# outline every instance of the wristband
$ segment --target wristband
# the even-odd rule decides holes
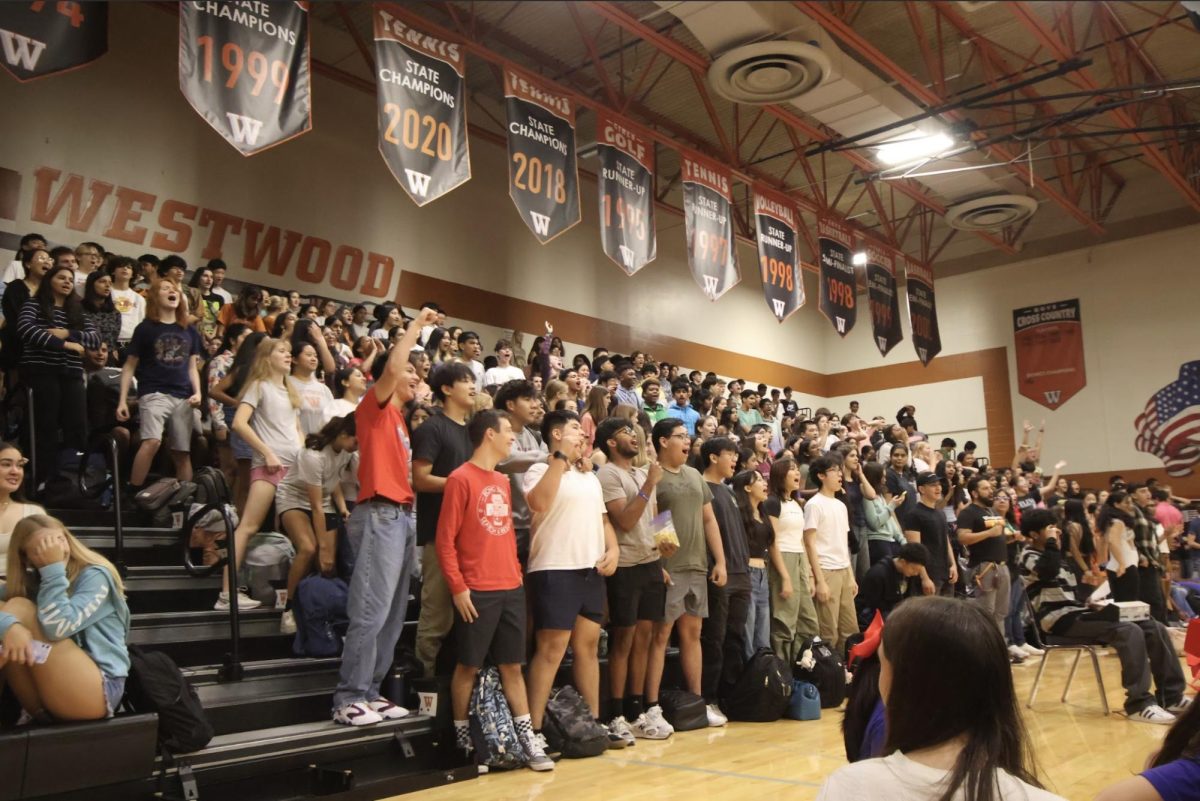
[[[638,490],[637,496],[648,502],[649,500],[649,495],[643,490]]]
[[[562,452],[557,450],[552,454],[552,458],[557,459],[561,459],[564,463],[569,465],[569,460],[567,456]]]

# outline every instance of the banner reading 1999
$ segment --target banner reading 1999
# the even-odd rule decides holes
[[[856,277],[850,254],[855,240],[852,231],[839,223],[825,218],[818,218],[819,273],[820,281],[819,309],[833,324],[838,334],[844,337],[854,326],[856,319]]]
[[[504,73],[507,116],[507,138],[509,162],[509,194],[524,220],[542,245],[580,222],[580,213],[576,161],[574,104],[570,98],[548,90],[533,79],[507,69]]]
[[[735,255],[731,213],[731,176],[728,170],[709,160],[684,152],[681,156],[685,227],[689,263],[694,279],[710,300],[716,300],[740,281]]]
[[[866,272],[867,295],[871,314],[873,335],[880,353],[885,356],[903,337],[899,316],[898,294],[895,276],[894,255],[884,249],[874,245],[867,245],[866,250],[867,259]]]
[[[379,149],[393,175],[416,204],[421,206],[440,197],[470,179],[471,168],[468,148],[464,74],[465,56],[459,44],[442,40],[406,25],[389,12],[390,4],[376,3],[373,10],[378,113]]]
[[[104,55],[107,49],[108,2],[1,2],[0,7],[0,64],[16,79],[23,82],[71,70],[84,65]]]
[[[791,201],[784,195],[755,186],[754,195],[759,260],[764,295],[776,318],[781,323],[803,305],[805,299],[797,245],[797,213]]]
[[[598,187],[602,244],[605,254],[631,276],[656,257],[656,238],[654,216],[654,155],[653,144],[624,120],[599,110],[596,121],[598,153],[601,165]]]

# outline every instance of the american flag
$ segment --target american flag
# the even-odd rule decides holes
[[[1200,360],[1184,363],[1180,368],[1178,379],[1159,390],[1148,401],[1143,412],[1133,421],[1137,432],[1135,446],[1138,450],[1158,456],[1163,462],[1168,474],[1172,476],[1189,476],[1200,461]]]

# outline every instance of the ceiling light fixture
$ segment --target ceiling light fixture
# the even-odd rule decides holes
[[[936,133],[895,140],[877,146],[876,154],[879,161],[890,166],[901,165],[936,155],[950,149],[955,145],[953,139],[944,133]]]
[[[855,266],[865,266],[867,263],[867,254],[863,251],[853,253],[852,258],[852,264]]]

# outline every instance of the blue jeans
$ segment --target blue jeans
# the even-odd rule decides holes
[[[350,621],[344,644],[338,687],[333,696],[334,710],[351,703],[376,700],[381,697],[380,688],[393,661],[395,648],[403,629],[408,603],[410,575],[415,556],[415,530],[407,512],[400,507],[378,502],[366,502],[356,505],[347,523],[347,535],[355,556],[355,567],[350,586],[347,613]]]
[[[1005,635],[1010,645],[1022,646],[1026,644],[1023,621],[1023,613],[1025,609],[1025,591],[1024,584],[1019,575],[1014,572],[1009,599],[1009,613],[1005,620]]]
[[[770,648],[770,624],[771,620],[770,601],[770,593],[766,568],[749,567],[751,598],[746,624],[747,660],[757,651],[762,648]]]

